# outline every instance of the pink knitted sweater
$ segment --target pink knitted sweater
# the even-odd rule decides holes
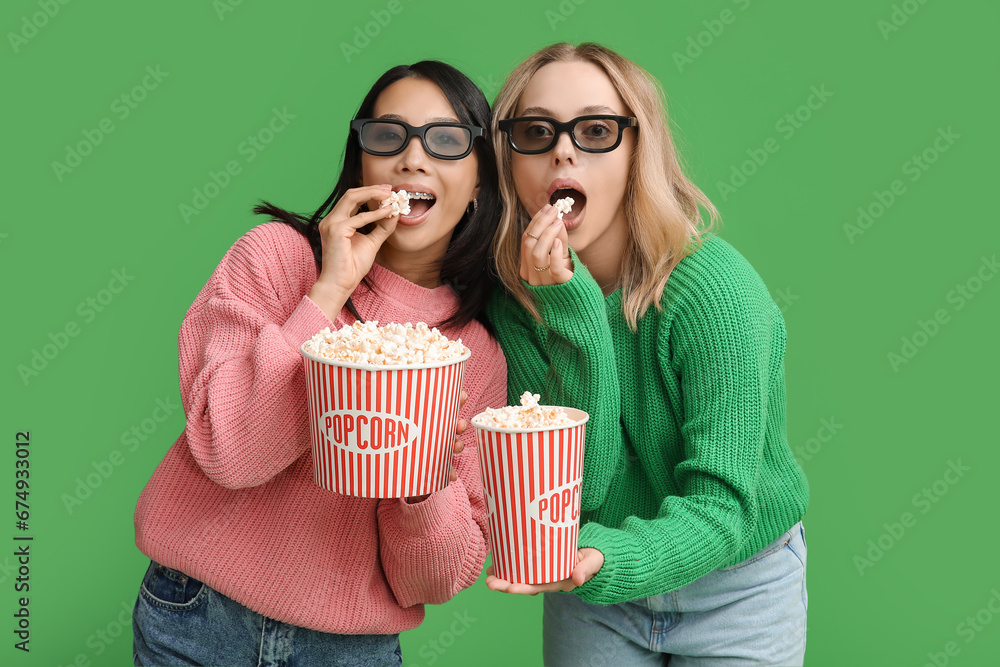
[[[272,222],[253,228],[230,248],[185,316],[179,334],[180,389],[187,427],[164,457],[139,498],[135,515],[136,546],[151,559],[186,573],[266,617],[322,631],[349,634],[389,634],[417,627],[424,617],[423,603],[443,603],[476,581],[488,552],[486,514],[477,454],[470,428],[464,451],[454,458],[459,479],[419,504],[349,497],[319,488],[313,481],[301,343],[325,327],[339,327],[355,320],[345,309],[333,323],[307,295],[318,276],[308,242],[288,225]],[[368,320],[436,323],[454,312],[460,299],[448,286],[425,289],[376,264],[369,273],[378,295],[362,284],[352,296],[359,313]],[[459,415],[467,420],[486,407],[506,404],[506,364],[500,348],[477,321],[458,329],[442,329],[449,338],[461,338],[473,353],[466,366],[464,388],[470,397]]]

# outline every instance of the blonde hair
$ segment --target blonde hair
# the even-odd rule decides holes
[[[520,97],[533,75],[544,65],[555,62],[586,61],[602,68],[637,121],[637,138],[630,159],[624,207],[629,235],[620,271],[624,316],[632,330],[650,306],[661,309],[660,299],[671,271],[681,259],[695,250],[716,224],[718,212],[704,193],[684,176],[669,129],[664,94],[657,80],[634,62],[596,43],[584,43],[576,47],[567,43],[558,43],[538,51],[523,62],[511,73],[496,99],[491,127],[497,154],[501,193],[504,207],[494,243],[494,251],[501,282],[536,319],[541,319],[530,294],[519,279],[521,236],[531,218],[517,197],[512,170],[512,151],[505,136],[498,128],[499,120],[513,117]],[[703,224],[699,204],[709,214],[708,224]]]

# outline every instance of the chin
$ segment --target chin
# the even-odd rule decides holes
[[[593,244],[593,239],[591,239],[584,233],[574,230],[574,232],[569,232],[567,235],[569,246],[579,255],[580,253],[585,252],[589,246]]]
[[[429,239],[422,236],[406,234],[400,238],[397,231],[385,242],[397,251],[407,253],[424,253],[440,245],[443,249],[447,247],[447,242],[442,243],[442,239]]]
[[[389,246],[394,250],[398,252],[404,252],[409,253],[416,252],[422,249],[422,245],[415,239],[400,238],[397,236],[398,232],[385,241],[385,245]]]

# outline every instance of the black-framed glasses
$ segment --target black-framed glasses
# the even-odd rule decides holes
[[[564,122],[548,117],[534,116],[501,120],[498,124],[500,130],[506,132],[511,148],[520,154],[538,154],[547,152],[555,146],[561,133],[569,133],[573,144],[582,151],[592,153],[600,153],[612,151],[620,145],[625,127],[637,127],[637,119],[632,117],[609,115],[586,115]]]
[[[367,153],[378,156],[391,156],[402,152],[408,145],[411,138],[415,136],[419,137],[426,152],[433,157],[444,160],[457,160],[468,156],[472,150],[474,139],[483,135],[483,129],[478,126],[447,122],[436,122],[416,127],[402,121],[374,119],[357,119],[350,123],[351,130],[357,132],[360,148]]]

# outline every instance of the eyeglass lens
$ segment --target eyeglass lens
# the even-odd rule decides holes
[[[573,134],[578,144],[586,149],[599,150],[611,148],[618,139],[620,130],[618,121],[610,119],[583,119],[576,122],[573,129]],[[546,150],[556,143],[555,129],[550,121],[536,119],[514,121],[511,132],[512,141],[517,148],[529,151]]]
[[[424,137],[424,144],[429,153],[450,157],[461,155],[468,150],[471,140],[471,134],[467,128],[439,125],[427,128]],[[389,121],[366,123],[361,130],[361,143],[370,150],[381,153],[393,152],[402,148],[408,137],[406,128],[401,124]]]

